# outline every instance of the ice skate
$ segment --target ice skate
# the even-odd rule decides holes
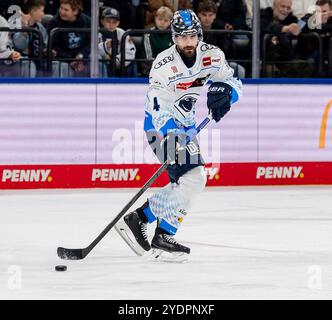
[[[147,235],[147,226],[148,222],[141,218],[137,210],[128,214],[115,225],[116,230],[129,246],[137,255],[142,256],[145,251],[149,251],[151,248]]]
[[[190,248],[189,248],[178,243],[172,236],[165,233],[161,232],[157,229],[156,233],[152,241],[151,245],[152,249],[151,256],[151,260],[157,261],[172,262],[176,262],[176,263],[189,261],[188,260],[190,252]]]

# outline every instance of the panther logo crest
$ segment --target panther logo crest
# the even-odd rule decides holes
[[[179,105],[179,107],[185,111],[186,112],[190,112],[194,106],[197,100],[197,99],[190,96],[188,96],[180,100]]]

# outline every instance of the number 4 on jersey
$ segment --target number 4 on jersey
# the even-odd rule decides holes
[[[157,97],[154,97],[154,104],[153,109],[158,112],[160,109],[160,104],[159,106]]]

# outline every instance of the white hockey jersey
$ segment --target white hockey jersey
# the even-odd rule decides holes
[[[224,54],[219,48],[200,41],[196,51],[196,60],[194,65],[190,69],[186,66],[177,50],[175,45],[160,53],[156,58],[153,64],[150,72],[149,87],[145,108],[146,114],[145,131],[153,128],[165,134],[169,127],[171,122],[179,123],[185,127],[191,127],[195,125],[195,104],[199,96],[204,85],[209,81],[226,83],[233,87],[233,92],[232,103],[236,101],[242,94],[242,82],[233,76],[233,69],[229,67]],[[152,119],[152,125],[147,124],[147,118]],[[172,119],[176,121],[168,121]]]
[[[112,54],[112,48],[107,48],[105,39],[101,33],[99,33],[98,37],[98,41],[99,45],[98,46],[99,54],[101,58],[106,60],[111,58]],[[136,52],[136,48],[135,45],[129,36],[126,37],[125,50],[125,58],[128,59],[135,59]],[[118,46],[117,50],[118,52],[116,56],[116,67],[118,68],[120,67],[121,57],[121,40],[125,32],[124,30],[120,28],[116,28],[116,32],[118,41]],[[132,61],[125,61],[125,66],[128,66],[131,62]]]

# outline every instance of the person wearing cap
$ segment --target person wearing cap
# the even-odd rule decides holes
[[[102,60],[101,67],[101,76],[121,75],[121,41],[125,31],[119,27],[120,23],[120,14],[118,10],[107,6],[102,12],[101,17],[101,22],[102,28],[99,34],[99,54]],[[137,77],[137,67],[135,62],[130,60],[135,59],[136,49],[134,44],[128,35],[125,40],[125,57],[129,61],[125,61],[125,76],[130,77]],[[114,57],[116,60],[116,71],[112,73],[112,65],[111,61]],[[116,50],[115,54],[112,52],[114,47]]]

